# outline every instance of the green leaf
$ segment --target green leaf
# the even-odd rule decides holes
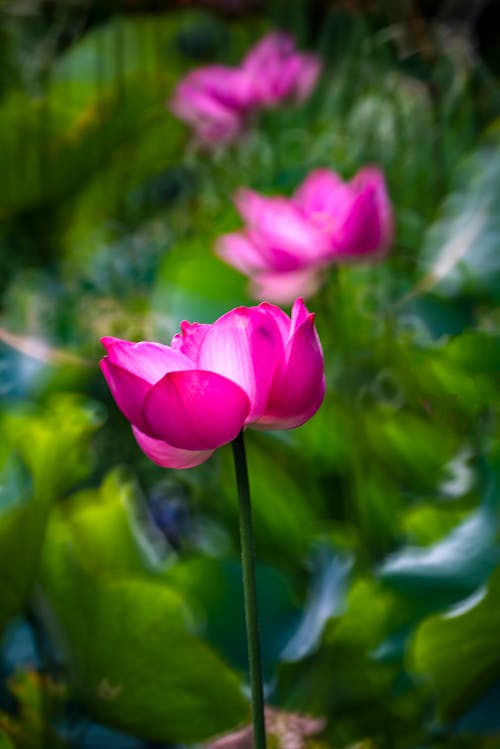
[[[500,258],[497,239],[500,232],[500,220],[497,208],[500,198],[500,160],[497,143],[492,143],[488,146],[483,146],[470,157],[462,169],[457,190],[446,199],[439,218],[428,230],[424,244],[422,259],[426,274],[418,286],[421,291],[433,288],[434,292],[446,296],[454,296],[469,293],[497,301],[500,297]]]
[[[412,664],[417,674],[429,681],[437,702],[438,715],[445,721],[455,719],[472,706],[500,677],[500,647],[498,636],[500,625],[500,575],[497,570],[486,587],[480,588],[466,600],[444,614],[429,618],[418,628],[412,647]]]
[[[473,331],[469,331],[449,342],[447,349],[447,354],[457,367],[463,368],[468,372],[474,375],[485,374],[497,375],[500,370],[500,335],[485,332]]]
[[[500,729],[500,717],[498,709],[498,704],[500,696],[500,681],[497,681],[465,714],[461,716],[454,727],[454,733],[466,736],[482,736],[486,737],[490,736],[497,735]]]
[[[370,579],[358,579],[347,593],[345,610],[330,619],[324,632],[319,650],[303,661],[293,664],[283,664],[280,674],[279,695],[292,694],[292,703],[315,714],[326,714],[335,711],[335,730],[346,730],[348,736],[380,734],[389,720],[396,734],[406,735],[405,723],[417,706],[416,700],[401,709],[401,700],[405,699],[404,693],[400,696],[395,688],[395,681],[400,672],[399,662],[380,662],[374,658],[374,650],[388,633],[391,624],[399,625],[406,614],[392,593],[381,588],[379,584]]]
[[[152,305],[155,313],[176,320],[187,319],[191,321],[206,322],[210,323],[233,307],[246,302],[244,290],[246,279],[225,264],[214,255],[213,246],[217,236],[212,227],[209,233],[202,231],[194,238],[180,242],[165,256],[160,269]]]
[[[109,162],[114,160],[113,182],[106,181],[100,194],[110,193],[104,205],[123,193],[124,184],[130,184],[147,157],[149,170],[158,169],[178,151],[179,138],[183,137],[183,128],[164,108],[166,96],[178,77],[180,69],[173,47],[166,61],[160,51],[164,43],[167,50],[178,27],[175,19],[153,17],[125,20],[120,18],[87,34],[58,58],[42,96],[36,98],[15,90],[0,103],[0,166],[7,177],[0,188],[0,203],[10,212],[66,200],[97,174],[106,173]],[[148,140],[148,131],[154,132],[154,155]],[[115,165],[119,160],[122,171]]]
[[[58,512],[68,525],[75,548],[90,570],[101,573],[141,574],[153,569],[155,561],[155,552],[138,520],[133,504],[137,491],[135,486],[129,481],[124,480],[119,471],[112,471],[105,479],[98,490],[86,490],[74,495],[58,508]]]
[[[97,404],[75,394],[59,393],[50,397],[45,407],[37,411],[25,409],[5,414],[3,428],[9,442],[19,452],[32,474],[35,492],[43,495],[52,500],[57,498],[73,484],[86,476],[92,465],[87,443],[91,435],[101,423],[102,414]]]
[[[89,466],[86,441],[98,424],[97,413],[88,402],[76,397],[61,395],[50,400],[47,412],[13,412],[5,415],[2,423],[5,439],[23,459],[23,463],[14,455],[5,455],[0,474],[0,579],[0,631],[6,622],[23,609],[36,574],[50,510],[53,504],[73,482],[85,476]]]
[[[75,693],[93,717],[107,725],[152,741],[191,743],[228,729],[248,717],[248,704],[242,693],[239,678],[196,634],[193,619],[185,602],[165,581],[122,574],[95,575],[70,550],[73,537],[71,526],[59,518],[52,521],[44,555],[42,583],[55,622],[65,644]]]
[[[308,599],[300,622],[281,655],[283,660],[291,662],[297,661],[309,655],[318,648],[325,626],[329,619],[337,616],[344,611],[345,604],[347,581],[354,561],[350,554],[338,554],[323,546],[319,551],[318,558],[313,572]]]
[[[497,521],[496,512],[488,507],[482,507],[468,517],[445,537],[434,544],[426,547],[405,547],[389,556],[380,567],[379,572],[382,580],[390,586],[416,596],[421,596],[424,590],[428,595],[439,592],[443,605],[466,595],[485,582],[500,559],[500,547],[497,542]]]
[[[435,489],[443,467],[450,458],[458,437],[442,424],[406,410],[389,409],[383,405],[378,404],[364,414],[363,423],[368,452],[372,460],[377,459],[394,476],[411,486],[413,491],[418,489],[429,490]]]
[[[451,532],[460,522],[464,520],[464,510],[456,508],[452,506],[437,506],[434,504],[423,504],[410,508],[405,514],[402,521],[403,529],[410,539],[420,545],[424,546],[432,544],[439,541],[442,537]]]
[[[241,565],[239,561],[195,558],[187,561],[180,561],[167,569],[166,580],[176,591],[185,596],[197,614],[200,630],[212,645],[232,664],[244,673],[249,668],[246,642]],[[256,569],[262,661],[266,678],[270,679],[275,676],[275,669],[284,646],[296,627],[299,610],[294,600],[288,579],[274,567],[258,564]],[[231,609],[231,618],[226,614]]]
[[[10,741],[5,733],[1,730],[0,731],[0,749],[15,749],[13,744]]]
[[[246,440],[257,556],[260,560],[274,561],[281,565],[285,559],[295,565],[304,559],[309,549],[311,534],[317,530],[316,512],[322,505],[322,498],[312,476],[297,450],[286,444],[287,437],[277,433],[259,434],[255,432],[249,432]],[[235,522],[237,518],[236,492],[234,485],[234,470],[229,449],[219,452],[223,470],[220,485],[227,501],[227,506]]]
[[[80,112],[104,90],[117,90],[124,94],[123,88],[128,79],[135,78],[150,80],[154,77],[161,92],[161,71],[167,80],[180,72],[179,57],[175,55],[172,38],[178,30],[179,17],[174,15],[151,15],[129,18],[117,16],[107,23],[97,26],[71,46],[65,53],[58,58],[54,66],[51,83],[57,95],[62,97],[60,93],[66,84],[66,94],[71,91],[72,97],[67,96],[66,111]],[[169,53],[169,65],[160,70],[167,49]]]
[[[19,460],[13,455],[4,456],[0,472],[0,633],[8,621],[22,610],[34,575],[47,514],[47,509],[45,505],[33,499],[29,477]]]

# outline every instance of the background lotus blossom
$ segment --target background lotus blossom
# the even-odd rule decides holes
[[[266,429],[287,429],[301,425],[316,412],[322,401],[325,388],[321,345],[314,325],[314,315],[309,313],[302,300],[298,298],[293,307],[291,318],[276,306],[266,303],[251,308],[241,307],[228,312],[211,325],[182,322],[181,333],[174,336],[171,346],[150,342],[133,343],[109,336],[102,339],[108,355],[101,361],[101,368],[118,406],[132,424],[134,434],[141,448],[155,462],[165,467],[186,468],[202,463],[219,447],[233,440],[245,425]]]
[[[349,182],[344,182],[336,173],[327,169],[317,169],[310,173],[291,198],[263,196],[250,189],[241,189],[236,193],[235,203],[246,224],[245,230],[221,236],[216,246],[216,252],[224,261],[252,278],[252,294],[258,298],[268,298],[280,303],[288,303],[299,294],[308,297],[319,288],[326,268],[329,264],[359,261],[375,261],[385,256],[393,240],[393,216],[383,174],[376,166],[362,168]]]
[[[289,35],[283,32],[273,32],[262,38],[249,52],[244,59],[241,68],[251,79],[253,100],[255,104],[262,107],[275,105],[287,97],[294,96],[299,102],[308,97],[315,85],[321,70],[321,62],[315,54],[297,52],[294,39]]]
[[[321,69],[319,58],[312,54],[298,52],[292,37],[283,32],[274,32],[267,35],[252,48],[239,66],[208,65],[191,72],[178,84],[169,102],[169,108],[178,118],[191,125],[200,140],[207,143],[227,142],[238,136],[246,127],[249,115],[257,110],[274,106],[292,96],[298,101],[305,100],[314,87]]]

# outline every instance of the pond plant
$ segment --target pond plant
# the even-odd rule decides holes
[[[101,361],[101,368],[119,407],[131,423],[138,444],[153,461],[165,467],[188,468],[203,462],[220,446],[232,442],[239,501],[241,545],[255,748],[265,749],[265,724],[255,579],[255,566],[249,483],[243,433],[245,425],[266,429],[288,429],[299,426],[313,416],[323,401],[325,385],[321,347],[313,318],[299,297],[295,303],[290,318],[276,306],[264,303],[254,308],[241,307],[231,311],[210,325],[184,322],[169,346],[146,342],[134,344],[116,339],[102,339],[108,355]]]

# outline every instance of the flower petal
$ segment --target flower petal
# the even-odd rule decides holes
[[[252,95],[253,76],[241,68],[231,67],[220,65],[207,65],[192,71],[185,76],[176,87],[171,97],[170,108],[176,115],[184,119],[198,114],[218,115],[222,106],[228,111],[241,109],[247,107]]]
[[[112,337],[103,337],[101,341],[107,352],[109,362],[129,371],[151,384],[155,384],[159,380],[168,372],[192,368],[193,364],[182,352],[159,343],[151,342],[142,342],[136,343]]]
[[[247,394],[252,405],[246,422],[252,421],[263,413],[273,377],[284,356],[284,349],[282,339],[276,323],[265,311],[258,308],[239,307],[230,311],[217,320],[206,334],[200,349],[198,367],[218,373],[238,384]]]
[[[259,304],[258,308],[263,310],[272,317],[280,332],[283,344],[283,346],[286,346],[290,335],[290,331],[291,321],[289,316],[277,305],[264,301]]]
[[[244,110],[253,103],[255,77],[241,67],[232,67],[220,65],[209,65],[191,72],[187,77],[192,88],[202,91],[211,96],[213,100],[224,105],[232,110]]]
[[[241,111],[232,107],[221,101],[208,90],[191,85],[191,81],[185,80],[178,86],[168,104],[170,111],[177,117],[193,127],[200,139],[206,142],[216,142],[233,139],[242,131],[244,124]]]
[[[233,267],[243,273],[250,274],[260,270],[265,270],[268,266],[267,262],[259,246],[252,241],[246,233],[242,232],[234,232],[234,233],[223,235],[217,241],[215,248],[215,252],[220,258]]]
[[[321,345],[314,324],[314,314],[308,314],[306,318],[298,327],[286,347],[286,361],[276,374],[270,393],[265,415],[259,422],[258,426],[269,429],[289,429],[300,425],[313,416],[321,404],[324,397],[325,388],[324,365]]]
[[[312,262],[318,262],[324,258],[331,245],[323,232],[318,230],[301,209],[291,200],[280,197],[264,197],[249,189],[240,189],[235,196],[235,202],[239,211],[245,220],[258,236],[261,244],[273,251],[281,250],[287,253],[287,264],[280,267],[275,259],[271,270],[294,270]],[[289,256],[296,259],[294,265],[290,264]]]
[[[181,333],[175,335],[172,340],[172,348],[181,352],[189,358],[195,364],[198,357],[198,352],[202,341],[210,325],[201,323],[191,323],[187,321],[182,321],[180,325]]]
[[[350,184],[353,190],[358,190],[369,187],[374,191],[377,205],[377,210],[379,215],[382,228],[382,236],[381,245],[384,250],[390,246],[394,237],[394,219],[392,205],[387,190],[384,176],[381,170],[375,166],[368,166],[361,169],[353,178]]]
[[[199,451],[212,450],[233,440],[242,428],[250,408],[249,400],[245,392],[235,383],[219,374],[209,371],[198,370],[169,373],[150,390],[144,402],[143,411],[144,431],[149,435],[181,449]]]
[[[300,54],[300,64],[297,73],[294,88],[296,99],[300,102],[304,101],[311,93],[315,86],[321,73],[323,65],[317,56],[310,54]]]
[[[310,314],[302,298],[298,297],[295,301],[293,305],[291,315],[290,338],[294,335],[297,330],[303,323],[307,321],[310,316]]]
[[[378,210],[378,203],[375,191],[368,187],[358,194],[353,201],[351,208],[342,225],[337,228],[334,243],[335,249],[331,259],[342,256],[346,259],[369,255],[379,250],[383,244],[383,229],[380,214]]]
[[[346,185],[338,174],[326,168],[320,168],[310,172],[294,193],[293,200],[308,214],[328,214],[333,216],[339,212],[339,205],[347,201],[350,205],[353,196],[348,185]]]
[[[242,64],[242,70],[252,75],[254,79],[256,88],[256,102],[263,106],[272,106],[284,98],[294,94],[299,101],[303,100],[311,91],[315,84],[321,69],[320,60],[314,55],[297,52],[294,39],[288,34],[281,32],[274,32],[267,35],[256,44],[245,57]]]
[[[142,409],[144,400],[152,385],[144,379],[125,368],[113,363],[109,357],[105,357],[100,361],[100,366],[115,402],[126,418],[141,429],[145,428],[142,416]]]
[[[293,37],[286,33],[281,31],[268,33],[251,48],[245,57],[242,63],[243,68],[252,72],[261,74],[268,67],[270,62],[292,53],[295,48],[295,43]]]
[[[185,469],[193,467],[204,462],[213,454],[214,450],[202,450],[198,451],[186,450],[172,446],[163,441],[152,438],[142,432],[136,427],[132,426],[133,433],[140,447],[147,456],[154,462],[162,467],[178,469]]]

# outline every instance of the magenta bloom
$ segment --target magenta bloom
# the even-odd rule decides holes
[[[315,86],[321,70],[321,62],[315,54],[297,52],[293,38],[282,32],[275,32],[267,35],[251,49],[244,59],[241,68],[251,79],[253,84],[252,94],[254,103],[259,106],[273,106],[290,97],[294,97],[298,101],[303,101],[309,96]]]
[[[274,106],[284,100],[293,97],[298,101],[305,99],[314,87],[321,69],[320,61],[315,55],[297,52],[293,39],[285,33],[278,32],[267,35],[253,47],[238,67],[231,67],[219,65],[208,65],[193,71],[179,82],[169,102],[170,110],[179,118],[191,126],[201,141],[213,144],[232,140],[245,131],[250,114],[260,109]]]
[[[314,314],[309,313],[302,300],[297,298],[290,317],[279,308],[265,302],[256,307],[240,307],[230,311],[211,324],[181,323],[181,333],[174,336],[170,346],[151,342],[134,343],[111,337],[101,339],[108,355],[101,360],[101,368],[117,405],[130,422],[138,444],[150,459],[166,468],[188,468],[206,461],[215,449],[233,440],[244,426],[266,429],[288,429],[301,425],[316,413],[323,399],[325,387],[322,349],[314,324]]]
[[[216,143],[234,140],[245,128],[251,100],[251,78],[239,69],[226,67],[219,65],[209,65],[191,72],[178,84],[169,103],[169,107],[173,114],[191,126],[200,140],[207,143]]]
[[[393,239],[393,215],[382,172],[377,167],[364,167],[347,184],[335,173],[326,169],[319,169],[310,173],[291,198],[261,196],[250,189],[240,189],[234,200],[247,226],[243,231],[222,236],[217,243],[216,252],[225,261],[251,278],[253,295],[259,298],[267,298],[280,303],[288,303],[298,295],[308,297],[320,287],[327,266],[333,263],[363,261],[373,262],[385,256]]]

